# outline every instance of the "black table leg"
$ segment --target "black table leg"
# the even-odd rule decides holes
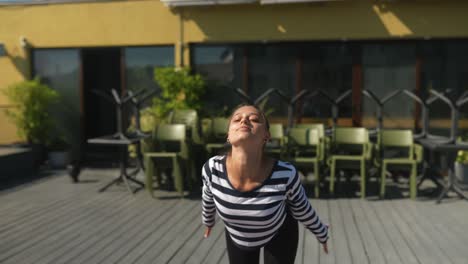
[[[138,185],[142,188],[144,187],[144,183],[139,181],[132,177],[126,172],[127,168],[127,146],[126,145],[120,147],[120,175],[109,183],[100,189],[99,188],[99,192],[103,192],[104,191],[111,186],[119,182],[124,182],[128,191],[133,194],[140,188],[133,189],[130,185],[130,181]],[[138,171],[141,168],[137,168],[137,173]]]
[[[468,196],[466,196],[457,184],[456,182],[455,175],[453,169],[450,168],[449,170],[449,174],[448,183],[446,187],[445,187],[440,195],[437,200],[436,203],[440,203],[443,198],[447,195],[449,191],[453,191],[459,195],[462,199],[468,200]]]

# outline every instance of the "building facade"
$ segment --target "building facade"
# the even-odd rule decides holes
[[[188,66],[205,76],[208,85],[203,116],[217,115],[243,101],[234,90],[239,89],[254,99],[269,89],[276,89],[290,99],[304,90],[322,90],[335,99],[350,90],[339,106],[339,125],[375,127],[376,105],[363,95],[363,91],[370,91],[381,99],[393,91],[406,89],[425,97],[431,88],[455,97],[461,96],[468,88],[468,1],[444,0],[345,0],[341,1],[231,0],[161,0],[95,1],[45,1],[41,2],[27,1],[23,3],[0,2],[0,44],[4,51],[0,57],[0,90],[17,81],[39,76],[62,95],[62,108],[56,110],[66,129],[76,140],[101,135],[115,130],[113,107],[93,95],[94,90],[108,91],[113,88],[121,91],[144,88],[157,88],[153,80],[153,68],[160,66]],[[385,127],[418,127],[420,122],[419,107],[409,98],[402,96],[384,106]],[[331,123],[331,105],[321,96],[303,97],[295,110],[295,122],[320,121]],[[287,102],[277,95],[270,97],[265,105],[274,122],[286,122]],[[445,131],[449,126],[449,109],[441,103],[436,103],[431,114],[431,128]],[[0,145],[18,141],[14,126],[7,121],[2,110],[0,114]],[[460,128],[468,130],[468,106],[463,110]],[[0,92],[0,108],[14,108]]]

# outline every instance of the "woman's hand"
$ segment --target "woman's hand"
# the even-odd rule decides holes
[[[204,238],[208,238],[211,232],[211,227],[206,227],[204,234]]]
[[[327,242],[326,242],[322,244],[323,250],[325,253],[326,254],[328,254],[328,247]]]

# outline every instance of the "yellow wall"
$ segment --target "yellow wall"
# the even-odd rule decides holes
[[[308,40],[367,39],[373,39],[437,37],[468,37],[468,27],[460,25],[468,25],[468,1],[452,1],[448,0],[432,1],[388,1],[354,0],[323,3],[295,4],[283,5],[256,5],[222,6],[203,8],[191,8],[184,11],[184,17],[187,22],[186,29],[186,41],[209,41],[218,42],[243,40],[248,41]]]
[[[19,44],[19,37],[24,35],[35,48],[146,45],[171,44],[176,48],[176,65],[180,62],[179,43],[182,39],[184,44],[200,42],[229,42],[313,40],[395,39],[433,37],[468,37],[468,1],[444,0],[421,0],[388,2],[369,0],[352,0],[320,3],[274,5],[262,6],[258,4],[180,8],[170,9],[157,0],[130,0],[93,3],[17,6],[0,6],[0,42],[5,44],[8,53],[8,57],[0,57],[0,106],[5,107],[8,103],[1,92],[3,88],[14,82],[29,78],[30,67],[27,53]],[[0,133],[0,144],[11,141],[11,126],[6,127],[4,119],[0,116],[0,125],[5,132]],[[186,47],[183,60],[188,63],[189,53]],[[179,14],[181,14],[184,22],[181,27]]]

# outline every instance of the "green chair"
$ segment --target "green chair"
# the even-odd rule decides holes
[[[380,195],[383,199],[385,195],[385,188],[387,171],[389,168],[410,169],[410,175],[409,179],[410,185],[410,198],[415,199],[417,195],[416,181],[418,164],[422,161],[423,155],[423,150],[421,145],[414,143],[412,130],[381,130],[378,136],[378,143],[376,147],[378,155],[378,159],[377,164],[380,165],[381,181]]]
[[[198,115],[196,110],[192,109],[177,109],[173,110],[169,118],[169,124],[186,124],[187,133],[192,141],[196,144],[202,144],[202,138],[200,134],[200,126],[198,120]]]
[[[320,164],[321,160],[320,157],[322,156],[321,152],[319,132],[317,129],[299,128],[291,128],[288,132],[285,145],[286,145],[286,159],[291,162],[297,167],[301,169],[308,169],[312,167],[315,179],[315,197],[319,197],[320,181]]]
[[[330,193],[334,195],[335,187],[335,175],[338,168],[359,169],[360,173],[361,191],[361,198],[365,198],[366,193],[367,169],[367,165],[370,163],[372,155],[372,143],[370,143],[367,129],[363,128],[336,128],[333,134],[331,144],[331,151],[328,158],[328,162],[330,167]]]
[[[283,125],[279,123],[274,123],[276,124],[271,124],[269,129],[270,135],[270,141],[266,144],[265,149],[265,153],[269,154],[279,159],[281,159],[283,150],[284,150],[284,130]]]
[[[226,138],[228,130],[229,120],[228,118],[219,117],[211,119],[211,128],[207,132],[205,140],[205,148],[210,157],[211,156],[217,153],[221,150],[226,146]]]
[[[160,174],[162,169],[168,167],[172,167],[172,176],[174,180],[174,186],[177,191],[183,195],[184,187],[184,171],[186,176],[191,175],[192,173],[190,164],[192,159],[189,157],[190,147],[186,140],[186,126],[182,124],[161,124],[156,128],[154,137],[156,142],[155,143],[154,151],[145,153],[144,155],[146,167],[146,186],[151,195],[153,195],[153,178],[155,174],[159,184],[161,180]],[[163,159],[172,161],[168,164],[165,163]],[[155,162],[156,159],[159,162]]]
[[[325,128],[324,124],[318,123],[304,123],[300,124],[297,124],[293,127],[302,128],[317,129],[320,141],[320,157],[319,157],[321,162],[326,160],[326,154],[327,154],[329,150],[330,138],[325,135]]]

